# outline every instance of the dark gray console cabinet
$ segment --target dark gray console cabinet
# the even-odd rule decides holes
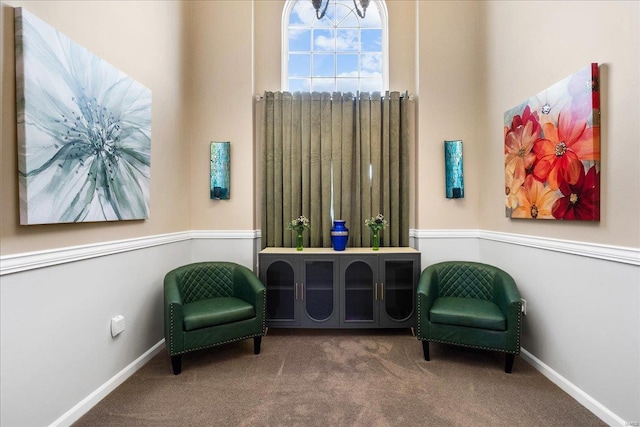
[[[375,252],[368,248],[352,248],[339,252],[326,248],[306,248],[302,251],[297,251],[293,248],[267,248],[259,253],[259,275],[267,290],[267,306],[266,311],[267,327],[339,328],[399,328],[415,326],[415,291],[420,270],[420,253],[412,248],[382,248]]]

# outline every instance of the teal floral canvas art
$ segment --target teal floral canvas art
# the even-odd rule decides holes
[[[508,111],[504,115],[505,194],[506,216],[512,218],[595,221],[600,221],[600,100],[598,63],[592,63]]]
[[[20,224],[41,224],[144,219],[149,217],[151,147],[151,91],[22,8],[15,8],[16,81],[20,215]]]

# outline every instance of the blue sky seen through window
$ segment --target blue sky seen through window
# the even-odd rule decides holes
[[[317,19],[311,2],[307,0],[299,0],[291,11],[288,28],[288,91],[340,91],[344,92],[367,91],[383,91],[382,27],[381,18],[376,2],[370,2],[365,19],[358,18],[352,0],[331,0],[325,16],[321,20]]]

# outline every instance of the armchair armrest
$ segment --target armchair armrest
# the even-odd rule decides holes
[[[521,298],[514,279],[507,273],[498,269],[494,277],[494,293],[493,297],[496,304],[504,314],[507,322],[507,332],[506,343],[507,351],[516,354],[520,354],[520,342],[519,342],[521,323]]]
[[[507,316],[510,306],[514,303],[520,303],[520,295],[514,280],[509,274],[501,270],[496,269],[493,282],[493,295],[494,303],[499,306],[502,312]]]
[[[416,299],[417,305],[417,313],[416,317],[417,321],[417,339],[428,338],[429,324],[429,312],[435,300],[439,295],[438,279],[436,269],[429,265],[421,274],[418,282]]]
[[[264,319],[266,307],[266,288],[256,275],[246,267],[238,265],[234,270],[234,296],[254,305],[256,312],[256,316],[264,325]]]

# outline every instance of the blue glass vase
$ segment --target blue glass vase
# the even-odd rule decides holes
[[[331,238],[333,249],[336,251],[344,251],[346,247],[348,239],[349,233],[349,229],[345,226],[346,220],[334,220],[334,225],[331,229]]]

